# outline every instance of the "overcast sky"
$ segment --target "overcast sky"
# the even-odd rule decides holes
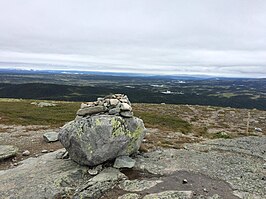
[[[131,72],[178,75],[183,74],[203,74],[221,76],[260,77],[266,77],[266,0],[96,0],[92,1],[86,0],[0,0],[0,68],[55,69],[124,72]]]

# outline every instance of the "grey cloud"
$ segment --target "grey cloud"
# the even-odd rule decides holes
[[[4,62],[0,67],[7,66],[6,62],[17,62],[12,67],[23,67],[39,69],[48,69],[51,65],[58,69],[89,70],[132,72],[137,72],[165,74],[204,74],[234,76],[266,77],[266,2],[262,0],[222,0],[218,1],[208,0],[181,1],[171,0],[100,0],[96,1],[76,0],[48,0],[42,1],[28,0],[24,1],[16,0],[0,1],[0,62]]]

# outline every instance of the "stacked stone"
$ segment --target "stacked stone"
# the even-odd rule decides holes
[[[104,114],[109,115],[114,115],[129,118],[133,117],[133,114],[131,104],[127,96],[123,94],[115,94],[113,95],[109,95],[103,98],[98,98],[97,101],[93,102],[82,103],[80,108],[77,112],[77,116],[78,118],[82,117],[86,117],[94,115]]]

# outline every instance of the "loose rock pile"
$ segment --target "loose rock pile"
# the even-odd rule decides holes
[[[144,137],[146,130],[142,120],[136,117],[133,117],[133,114],[130,102],[126,95],[120,94],[116,94],[100,98],[95,102],[82,103],[80,108],[77,112],[77,117],[72,121],[63,126],[60,131],[58,137],[60,141],[69,153],[69,157],[76,162],[82,165],[94,166],[102,163],[108,160],[113,160],[120,156],[128,156],[137,152]]]
[[[93,102],[82,103],[80,108],[77,112],[77,116],[80,117],[84,117],[94,115],[102,114],[104,113],[110,115],[120,115],[120,116],[129,118],[133,117],[133,114],[131,104],[127,96],[122,94],[113,94],[115,95],[110,95],[103,98],[98,98],[97,101]]]

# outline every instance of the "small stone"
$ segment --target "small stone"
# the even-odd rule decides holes
[[[77,111],[77,115],[80,116],[90,115],[98,113],[104,112],[108,109],[106,107],[102,106],[96,106],[94,107],[90,107],[82,109],[80,109]]]
[[[132,111],[132,108],[129,104],[125,103],[121,103],[120,105],[120,109],[124,111]]]
[[[56,106],[56,104],[45,102],[40,102],[37,106],[42,108],[43,107],[51,107]]]
[[[18,163],[16,162],[12,164],[15,166],[18,166]]]
[[[208,191],[205,187],[203,190],[204,192],[208,192]]]
[[[128,99],[123,98],[119,100],[121,101],[119,102],[124,103],[128,103]]]
[[[95,176],[96,175],[101,171],[102,171],[102,165],[99,165],[95,167],[96,168],[90,169],[88,171],[88,172],[91,176]]]
[[[43,133],[43,137],[46,142],[53,142],[58,141],[58,133],[56,132],[48,132],[44,134]]]
[[[183,179],[182,183],[185,184],[189,183],[188,182],[187,179]]]
[[[56,159],[68,159],[69,157],[69,155],[67,151],[65,150],[66,151],[61,151],[56,154]]]
[[[98,174],[98,171],[94,169],[89,169],[88,172],[91,176],[94,176]]]
[[[123,97],[125,95],[121,94],[116,94],[113,96],[120,98],[118,97]]]
[[[110,105],[112,106],[116,106],[119,102],[119,100],[115,99],[110,99]]]
[[[116,168],[133,168],[135,165],[136,161],[128,156],[120,156],[116,158],[115,162],[113,167]]]
[[[121,116],[129,118],[133,117],[133,113],[130,111],[121,111],[120,114]]]
[[[22,155],[25,156],[29,156],[30,155],[30,151],[28,150],[26,150],[22,152]]]
[[[68,159],[69,157],[69,153],[67,151],[63,154],[62,159]]]
[[[255,128],[255,131],[258,132],[262,132],[262,129],[260,128]]]
[[[48,153],[48,150],[42,150],[41,153]]]
[[[97,98],[97,101],[103,101],[105,99],[103,98]]]
[[[117,108],[110,109],[109,112],[110,115],[114,115],[119,113],[120,112],[120,108],[116,107]]]
[[[90,107],[90,105],[83,103],[82,102],[80,107],[81,109],[85,108]]]

